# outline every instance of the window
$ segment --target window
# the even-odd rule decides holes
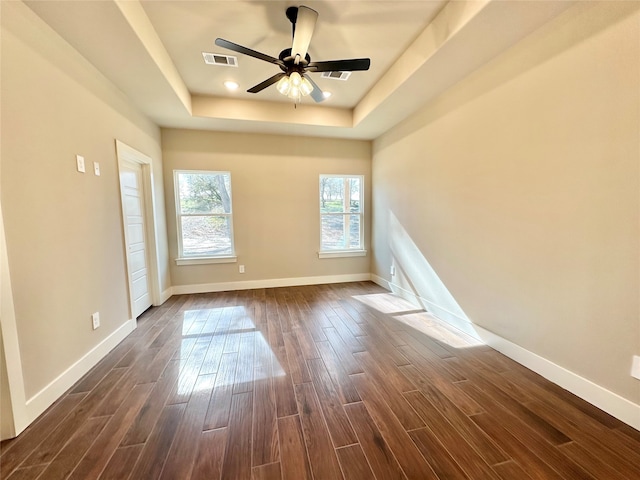
[[[174,186],[176,194],[176,205],[179,253],[178,264],[205,263],[215,263],[229,261],[235,261],[235,253],[233,239],[232,205],[231,188],[231,177],[229,172],[187,171],[174,171]]]
[[[365,255],[363,240],[363,176],[320,175],[320,204],[321,236],[319,257],[323,258],[341,256]]]

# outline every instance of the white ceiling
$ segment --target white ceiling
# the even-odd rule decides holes
[[[318,73],[311,75],[320,88],[333,93],[329,99],[317,105],[307,96],[295,110],[292,101],[279,94],[273,86],[257,94],[246,93],[247,89],[278,72],[278,66],[214,46],[215,37],[220,37],[275,57],[284,49],[291,47],[291,24],[285,15],[286,7],[300,3],[288,1],[145,1],[127,0],[63,1],[25,1],[25,3],[127,95],[136,106],[158,124],[167,127],[190,128],[371,139],[387,130],[433,98],[567,8],[573,2],[551,1],[432,0],[386,1],[311,0],[303,3],[319,12],[319,17],[309,50],[310,57],[315,61],[371,57],[371,70],[353,73],[347,81],[325,79]],[[235,55],[238,59],[238,68],[204,64],[202,52]],[[223,85],[224,80],[235,80],[241,87],[230,93]]]

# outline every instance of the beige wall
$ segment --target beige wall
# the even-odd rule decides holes
[[[55,34],[21,3],[2,1],[1,142],[1,198],[26,398],[31,398],[129,319],[127,287],[115,139],[118,139],[154,158],[159,226],[164,226],[160,137],[159,128],[135,111],[128,100],[73,49]],[[161,234],[160,255],[164,257],[161,289],[169,288],[166,235]],[[86,157],[87,174],[77,173],[75,163],[76,153]],[[92,331],[90,316],[95,310],[101,313],[101,328]],[[101,176],[93,176],[93,161],[100,162]]]
[[[365,176],[365,211],[366,217],[365,246],[369,247],[370,177],[370,142],[251,134],[240,134],[162,129],[162,141],[167,218],[171,263],[171,277],[174,286],[258,280],[286,279],[301,277],[328,276],[369,273],[370,256],[332,259],[318,259],[319,239],[319,214],[318,187],[320,174],[360,174]],[[173,261],[177,256],[177,243],[173,173],[177,169],[230,171],[232,180],[233,214],[235,245],[239,263],[189,266],[176,266]],[[246,265],[246,274],[238,274],[238,264]]]
[[[392,281],[423,296],[429,306],[457,319],[467,317],[473,322],[636,403],[640,403],[640,383],[630,376],[632,354],[640,354],[639,287],[639,245],[640,19],[638,2],[579,3],[446,93],[417,114],[373,143],[373,273],[388,279],[389,264],[396,263],[399,273]]]

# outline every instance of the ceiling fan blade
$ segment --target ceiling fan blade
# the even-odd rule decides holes
[[[313,87],[313,89],[310,94],[310,95],[316,103],[319,103],[325,100],[325,98],[323,92],[317,84],[311,79],[309,75],[304,75],[304,79],[305,78],[310,82]]]
[[[251,56],[258,59],[271,63],[279,65],[285,65],[282,61],[276,58],[262,53],[220,38],[216,38],[215,43],[216,45],[236,52]]]
[[[298,9],[293,38],[291,55],[294,57],[299,54],[301,59],[305,58],[311,39],[313,35],[318,15],[318,13],[314,10],[305,6],[300,6]]]
[[[257,93],[275,83],[287,74],[281,72],[264,81],[247,90],[247,92],[252,93]]]
[[[306,68],[306,70],[314,72],[339,71],[359,71],[368,70],[370,66],[370,58],[363,58],[359,59],[334,60],[330,61],[311,62]]]

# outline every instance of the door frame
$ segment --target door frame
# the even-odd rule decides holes
[[[118,174],[122,213],[123,241],[124,241],[128,290],[129,294],[129,316],[133,320],[133,291],[129,266],[130,261],[129,254],[127,233],[124,191],[120,182],[120,176],[122,168],[124,162],[134,163],[141,166],[144,209],[145,239],[146,249],[145,253],[148,270],[149,290],[152,305],[160,305],[161,299],[157,245],[157,233],[155,217],[155,208],[153,184],[152,159],[148,156],[128,145],[116,139],[116,150],[118,161]]]

